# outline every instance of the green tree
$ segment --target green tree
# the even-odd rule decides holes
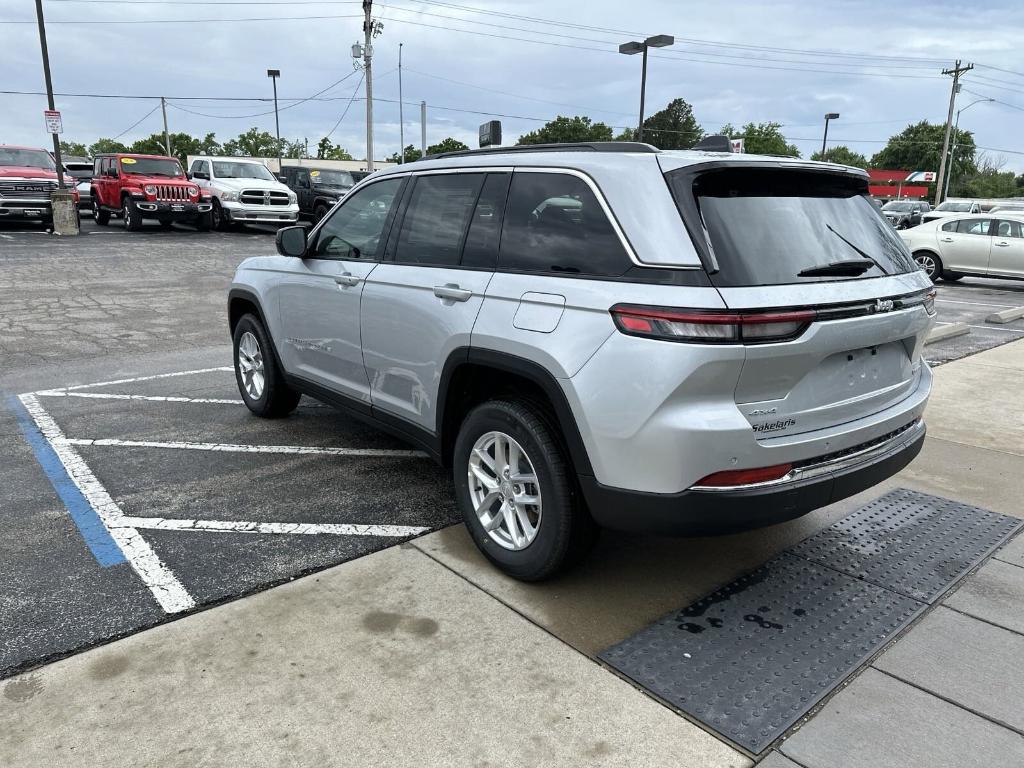
[[[800,153],[796,145],[788,144],[780,129],[780,124],[773,122],[749,123],[737,131],[731,124],[727,124],[720,129],[719,133],[730,138],[744,138],[744,149],[745,153],[795,157],[800,157]]]
[[[631,128],[624,128],[619,134],[614,137],[614,141],[636,141],[636,130]]]
[[[72,142],[61,140],[59,144],[62,156],[66,156],[89,157],[89,150],[85,144],[77,142]]]
[[[446,152],[463,151],[470,149],[468,145],[452,137],[447,137],[439,143],[427,146],[427,156],[434,155]],[[405,149],[405,162],[413,162],[422,158],[423,154],[420,150],[413,145],[407,145]],[[386,159],[390,162],[400,164],[402,160],[400,153],[396,152]]]
[[[93,156],[103,153],[116,153],[129,151],[127,146],[117,141],[106,138],[100,138],[88,147],[88,155]]]
[[[297,159],[307,157],[308,149],[308,139],[302,139],[304,140],[286,141],[282,155],[284,158]]]
[[[816,161],[823,161],[834,163],[865,169],[869,168],[869,161],[865,156],[851,150],[845,146],[840,145],[827,149],[824,155],[819,151],[812,154],[810,159]]]
[[[230,156],[249,157],[277,157],[279,148],[278,140],[268,132],[260,131],[256,126],[223,144],[223,154]]]
[[[422,151],[413,145],[406,145],[404,154],[405,158],[405,162],[413,162],[422,158]],[[392,163],[401,164],[402,162],[402,158],[401,153],[395,151],[387,160]]]
[[[342,147],[333,144],[328,137],[324,137],[318,142],[317,153],[317,159],[344,160],[351,160],[355,158]]]
[[[922,121],[908,126],[900,133],[890,137],[885,147],[871,158],[871,166],[878,169],[938,172],[946,125]],[[979,171],[975,159],[976,149],[972,133],[960,128],[950,140],[954,144],[951,167],[953,180],[974,176]]]
[[[643,141],[662,149],[689,149],[704,137],[704,132],[693,116],[692,106],[682,98],[676,98],[663,109],[646,118],[643,123]]]
[[[593,123],[590,117],[582,116],[567,117],[559,116],[535,131],[519,136],[518,144],[534,144],[609,141],[613,138],[612,128],[601,122]]]
[[[1020,190],[1017,184],[1017,178],[1012,171],[1001,171],[1004,163],[1001,159],[994,160],[983,154],[977,160],[978,169],[976,173],[964,178],[959,178],[954,175],[951,179],[950,188],[951,195],[980,198],[1005,198],[1014,197],[1020,194]]]

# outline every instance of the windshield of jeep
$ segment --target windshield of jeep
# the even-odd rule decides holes
[[[317,169],[310,171],[310,178],[314,184],[319,184],[347,188],[354,186],[355,181],[350,173],[346,171]]]
[[[8,148],[0,148],[0,166],[26,167],[46,169],[56,171],[55,162],[47,152],[40,150]]]
[[[163,176],[173,178],[180,178],[185,176],[177,160],[146,158],[121,158],[121,169],[123,173],[128,174],[150,176]]]
[[[214,177],[219,178],[243,178],[276,181],[274,176],[263,164],[225,161],[213,161]]]
[[[914,209],[912,203],[900,202],[891,202],[882,207],[882,211],[902,213],[910,212]]]
[[[706,171],[698,175],[674,170],[666,175],[696,247],[702,251],[707,266],[717,262],[718,269],[710,274],[713,284],[723,287],[770,285],[876,277],[911,272],[919,268],[893,228],[870,202],[866,178],[844,174],[746,167]],[[869,267],[840,274],[826,269],[834,262],[852,261],[869,262]]]

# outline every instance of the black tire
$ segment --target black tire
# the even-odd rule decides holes
[[[328,209],[326,205],[320,204],[314,209],[313,222],[315,224],[322,220],[326,216]]]
[[[540,581],[556,575],[578,561],[590,550],[598,530],[586,509],[576,485],[571,465],[557,436],[556,429],[539,408],[514,400],[492,400],[477,406],[464,419],[455,443],[453,458],[453,476],[458,505],[473,541],[488,560],[507,575],[523,581]],[[509,436],[521,446],[533,468],[540,494],[541,514],[537,522],[535,538],[523,548],[515,550],[504,547],[486,531],[477,514],[472,499],[468,474],[470,459],[475,443],[486,434],[497,431]]]
[[[94,222],[98,225],[103,226],[107,226],[110,218],[110,213],[102,208],[97,199],[94,195],[92,205],[92,213]]]
[[[211,212],[198,215],[194,221],[194,225],[197,231],[204,232],[208,232],[212,226],[212,209]]]
[[[215,198],[212,204],[212,208],[210,214],[210,227],[215,230],[224,231],[229,228],[229,223],[218,200]]]
[[[174,224],[170,221],[161,220],[159,223],[161,228],[164,230],[170,230]]]
[[[946,272],[942,276],[943,281],[955,282],[960,280],[965,276],[962,274]]]
[[[942,263],[940,257],[936,254],[930,251],[919,251],[912,254],[915,260],[933,283],[938,281],[942,277],[943,271]]]
[[[126,231],[138,231],[142,226],[142,218],[141,213],[130,197],[126,196],[122,202],[122,214]]]
[[[246,405],[253,414],[265,418],[280,418],[288,415],[297,407],[301,394],[289,388],[284,379],[268,336],[259,318],[252,314],[246,314],[238,321],[233,334],[234,368],[239,391]],[[240,346],[247,333],[255,339],[260,356],[264,378],[263,386],[257,397],[250,393],[241,369],[240,354]],[[250,360],[252,355],[246,355]]]

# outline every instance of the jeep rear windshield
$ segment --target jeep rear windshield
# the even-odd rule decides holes
[[[911,272],[918,268],[899,236],[869,199],[866,178],[840,173],[743,166],[696,173],[684,168],[666,174],[681,214],[707,267],[717,262],[718,270],[709,270],[714,284],[723,287],[786,284],[868,278]]]
[[[121,168],[123,173],[150,176],[164,176],[174,178],[179,178],[185,176],[178,161],[168,159],[136,158],[121,158]]]
[[[56,166],[52,158],[47,152],[40,150],[8,148],[0,148],[0,166],[41,168],[48,170],[55,170]]]

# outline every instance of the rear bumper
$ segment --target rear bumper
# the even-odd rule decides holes
[[[688,490],[675,494],[652,494],[604,486],[593,477],[580,476],[579,481],[591,514],[599,525],[613,529],[639,532],[687,535],[708,535],[728,533],[775,524],[801,516],[813,510],[841,500],[875,485],[901,470],[915,458],[923,446],[926,431],[923,421],[917,421],[915,425],[886,442],[860,452],[805,465],[783,480],[726,490]]]

